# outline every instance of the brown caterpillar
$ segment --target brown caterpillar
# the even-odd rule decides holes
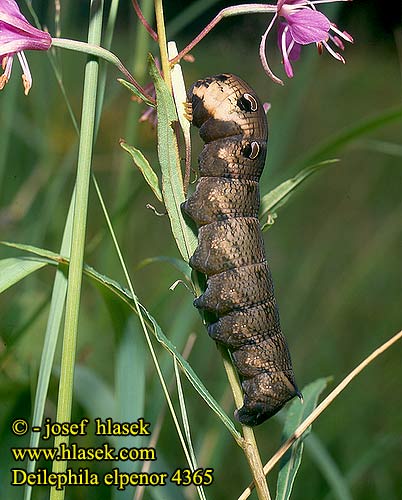
[[[244,396],[243,406],[235,412],[235,416],[242,424],[250,426],[258,425],[279,411],[288,400],[300,394],[295,383],[288,347],[281,330],[270,270],[266,259],[262,235],[258,218],[259,206],[259,179],[265,164],[268,130],[264,108],[252,88],[238,77],[231,74],[222,74],[197,81],[188,91],[188,101],[192,106],[192,123],[197,127],[205,144],[199,157],[199,179],[195,191],[182,206],[199,227],[198,246],[190,261],[190,267],[207,275],[207,290],[193,302],[195,306],[208,312],[214,319],[208,327],[209,336],[229,348],[241,379]]]

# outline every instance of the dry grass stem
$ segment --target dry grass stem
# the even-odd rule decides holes
[[[300,438],[307,429],[318,417],[333,401],[349,384],[353,379],[373,361],[395,343],[402,338],[402,330],[401,330],[391,338],[374,351],[366,358],[340,382],[340,383],[316,408],[300,425],[290,437],[283,444],[273,456],[266,464],[263,469],[265,476],[274,467],[298,438]],[[244,500],[248,498],[254,487],[254,483],[251,483],[238,499],[239,500]]]

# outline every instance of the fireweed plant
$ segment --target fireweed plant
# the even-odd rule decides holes
[[[73,396],[73,382],[82,278],[83,274],[130,309],[138,316],[185,456],[200,498],[207,498],[202,484],[203,470],[199,468],[191,441],[190,430],[178,367],[226,427],[242,450],[249,465],[253,481],[239,498],[247,498],[255,486],[259,499],[271,499],[266,476],[291,447],[291,454],[282,464],[277,483],[277,498],[289,498],[300,462],[303,448],[300,437],[309,431],[311,424],[356,375],[375,358],[402,336],[401,332],[367,358],[317,407],[318,398],[327,383],[321,378],[303,389],[304,403],[295,400],[289,407],[284,428],[284,443],[263,468],[253,431],[246,426],[239,430],[203,384],[186,359],[164,333],[157,321],[137,298],[96,178],[92,176],[97,196],[127,282],[128,289],[106,276],[85,265],[83,261],[93,144],[97,129],[96,110],[104,94],[100,84],[98,58],[114,64],[125,78],[120,82],[132,91],[135,97],[157,111],[158,152],[161,173],[155,172],[141,151],[122,142],[122,146],[130,155],[159,202],[163,203],[171,224],[172,232],[182,259],[168,259],[184,274],[181,281],[197,295],[202,291],[197,276],[191,276],[187,263],[196,246],[195,236],[182,217],[180,207],[188,187],[183,180],[177,141],[178,135],[171,125],[180,120],[185,138],[188,132],[181,103],[186,100],[179,62],[225,17],[259,13],[267,18],[267,30],[262,34],[259,55],[263,70],[273,82],[284,85],[268,61],[267,39],[275,37],[287,78],[294,76],[294,63],[301,57],[302,46],[314,44],[320,54],[326,51],[338,61],[346,62],[340,52],[344,50],[344,42],[353,42],[351,35],[339,28],[318,9],[322,5],[341,1],[280,0],[275,4],[243,4],[225,8],[187,46],[177,53],[168,50],[163,13],[163,0],[154,0],[156,31],[147,20],[152,16],[152,2],[143,0],[142,10],[136,0],[132,0],[133,7],[148,36],[159,44],[160,71],[150,55],[148,63],[154,87],[143,87],[137,82],[144,79],[144,69],[137,69],[141,75],[131,74],[116,55],[109,50],[118,1],[112,1],[104,43],[102,48],[103,2],[91,0],[88,39],[86,43],[52,36],[46,31],[33,27],[21,13],[15,0],[0,0],[0,57],[3,73],[0,77],[0,89],[4,88],[12,76],[13,62],[17,56],[21,66],[24,91],[27,96],[34,82],[25,51],[48,51],[51,59],[57,47],[89,54],[85,70],[76,182],[66,223],[60,252],[56,253],[36,247],[12,243],[6,244],[32,253],[31,259],[12,259],[13,268],[4,262],[3,270],[8,281],[3,290],[40,268],[50,265],[58,266],[53,290],[31,425],[42,425],[55,348],[64,310],[63,342],[56,421],[70,422]],[[268,228],[274,212],[305,179],[334,161],[326,161],[309,166],[293,177],[262,197],[263,228]],[[178,417],[151,339],[152,334],[173,358],[182,424]],[[227,352],[220,350],[237,407],[242,403],[241,389]],[[65,490],[51,486],[51,500],[64,499]],[[53,473],[66,472],[67,461],[54,461]],[[69,444],[68,436],[56,436],[55,447]],[[39,436],[32,432],[30,446],[38,446]],[[134,498],[141,498],[144,490],[138,486]],[[155,446],[158,434],[154,432],[149,446]],[[32,489],[26,486],[25,500],[31,497]],[[391,121],[399,117],[391,114],[382,121]],[[35,471],[35,462],[29,462],[28,471]],[[68,279],[62,272],[68,265]],[[219,482],[219,470],[215,474],[215,481]]]

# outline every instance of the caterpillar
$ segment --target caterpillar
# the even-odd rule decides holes
[[[264,167],[267,147],[268,129],[265,112],[259,99],[252,88],[237,76],[230,74],[222,74],[196,81],[188,91],[188,102],[192,111],[192,122],[199,130],[200,136],[205,143],[198,159],[199,177],[195,190],[182,205],[183,210],[198,226],[198,246],[190,260],[190,266],[208,277],[206,291],[193,302],[196,307],[205,311],[211,320],[207,328],[210,337],[228,348],[241,380],[244,397],[243,406],[233,414],[237,420],[247,426],[259,425],[276,413],[295,395],[301,396],[295,381],[288,347],[281,329],[270,269],[266,259],[263,238],[258,218],[259,206],[259,180]]]

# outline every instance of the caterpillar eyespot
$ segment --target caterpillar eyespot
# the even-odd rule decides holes
[[[253,160],[257,158],[257,157],[260,152],[260,147],[257,141],[252,141],[249,146],[250,147],[250,151],[247,151],[247,152],[246,156],[249,158]],[[242,151],[245,152],[245,150]]]
[[[239,99],[238,101],[238,105],[241,109],[245,111],[252,112],[257,111],[258,107],[258,103],[256,99],[252,95],[248,93],[244,93]]]
[[[265,162],[268,132],[266,116],[262,105],[252,88],[237,76],[230,74],[223,74],[196,81],[188,92],[188,100],[192,105],[192,123],[200,129],[200,135],[205,144],[199,157],[199,177],[195,191],[183,205],[183,209],[199,226],[198,246],[190,261],[190,266],[207,275],[206,291],[194,301],[195,306],[209,312],[215,318],[208,326],[209,336],[229,349],[241,380],[244,393],[243,406],[235,412],[235,416],[243,425],[254,426],[260,424],[280,410],[287,401],[300,394],[295,383],[288,347],[281,329],[270,270],[266,259],[264,245],[258,217],[259,207],[259,181]]]

